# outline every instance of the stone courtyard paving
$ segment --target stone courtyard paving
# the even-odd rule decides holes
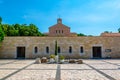
[[[18,60],[12,59],[14,60],[0,60],[0,80],[120,80],[120,59],[88,59],[83,59],[84,64],[34,64],[35,60]]]

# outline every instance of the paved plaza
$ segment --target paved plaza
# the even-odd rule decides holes
[[[92,59],[86,60],[83,59],[84,64],[34,64],[35,60],[0,60],[0,80],[120,80],[120,60],[118,59],[110,59],[112,60],[106,59],[98,59],[100,60]]]

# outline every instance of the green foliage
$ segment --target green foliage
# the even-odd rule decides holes
[[[3,31],[6,37],[7,36],[44,36],[39,30],[36,25],[32,24],[27,25],[25,24],[11,24],[13,25],[7,24],[2,24],[2,19],[0,16],[0,24]]]
[[[1,43],[4,39],[4,33],[2,29],[2,18],[0,16],[0,41]]]
[[[2,24],[2,17],[0,17],[0,24]]]
[[[1,27],[1,23],[0,26],[0,41],[1,43],[4,39],[4,33]]]
[[[57,55],[58,50],[57,41],[55,41],[55,55]]]
[[[119,34],[120,32],[120,27],[118,30]]]
[[[60,55],[60,60],[64,60],[66,58],[62,55]]]
[[[79,34],[76,35],[78,36],[87,36],[85,34],[81,33]]]
[[[112,31],[104,31],[104,33],[112,33]]]
[[[109,33],[109,31],[104,31],[104,33]]]
[[[55,60],[55,56],[56,55],[52,54],[51,53],[50,58],[54,58]]]
[[[27,24],[21,24],[23,25],[17,24],[10,25],[8,24],[4,24],[3,23],[2,28],[5,34],[5,36],[43,36],[43,34],[38,30],[40,29],[36,28],[38,27],[33,24],[25,25]]]
[[[93,35],[88,35],[89,37],[93,37]]]
[[[87,36],[92,37],[94,35],[86,35],[82,33],[76,35],[79,36]]]

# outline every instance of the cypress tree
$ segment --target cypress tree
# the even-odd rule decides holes
[[[55,41],[55,55],[57,55],[58,50],[57,45],[57,41]]]

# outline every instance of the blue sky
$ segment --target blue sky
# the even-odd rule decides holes
[[[82,33],[86,34],[87,35],[94,35],[96,36],[101,34],[102,32],[107,31],[118,32],[118,28],[120,28],[120,0],[0,0],[0,15],[3,19],[3,23],[13,24],[17,23],[24,24],[24,23],[28,24],[32,23],[38,26],[40,31],[44,33],[44,32],[48,32],[48,28],[53,25],[56,24],[56,21],[59,16],[62,18],[64,24],[70,27],[71,27],[71,32]]]

